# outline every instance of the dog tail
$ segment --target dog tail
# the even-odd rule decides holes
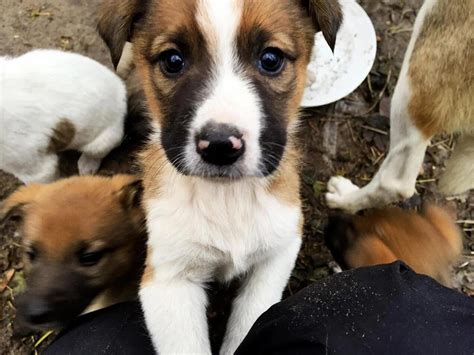
[[[447,248],[444,249],[448,256],[450,262],[453,263],[460,257],[463,249],[463,239],[461,231],[455,223],[454,216],[452,216],[443,208],[433,205],[428,205],[423,207],[423,216],[434,226],[441,236],[447,243]]]
[[[463,135],[460,139],[455,147],[453,152],[447,164],[445,173],[444,173],[439,182],[439,188],[442,193],[447,196],[453,196],[462,194],[474,188],[474,135]]]

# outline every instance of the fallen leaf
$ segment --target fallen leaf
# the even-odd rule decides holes
[[[6,288],[13,277],[15,273],[15,269],[9,269],[11,270],[7,270],[4,275],[0,281],[0,293],[2,293]]]

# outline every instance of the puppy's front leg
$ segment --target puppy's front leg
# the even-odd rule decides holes
[[[234,302],[231,315],[228,323],[225,338],[220,353],[222,355],[229,355],[234,353],[260,315],[273,305],[281,300],[282,294],[287,284],[296,260],[301,244],[301,238],[295,236],[290,245],[286,245],[269,256],[264,260],[254,266],[247,276],[243,284],[239,293]]]
[[[159,273],[155,272],[150,279],[141,283],[140,298],[145,317],[146,323],[156,351],[160,354],[211,354],[206,314],[207,298],[205,291],[201,285],[185,279],[165,279],[159,277]]]
[[[363,209],[385,205],[399,200],[409,198],[414,194],[416,181],[418,175],[422,164],[428,142],[422,138],[414,137],[409,137],[396,145],[389,153],[379,171],[368,185],[360,189],[349,180],[339,176],[331,178],[328,184],[328,192],[326,197],[329,208],[339,208],[353,213]]]
[[[379,206],[410,197],[414,194],[415,190],[416,179],[423,161],[426,149],[430,141],[430,137],[425,137],[421,131],[415,126],[409,112],[408,107],[410,100],[410,92],[409,81],[405,69],[402,73],[396,88],[392,102],[390,142],[390,151],[378,172],[369,184],[360,189],[349,180],[339,176],[331,178],[328,184],[328,192],[326,196],[327,203],[330,208],[339,208],[351,212],[355,212],[362,209]]]

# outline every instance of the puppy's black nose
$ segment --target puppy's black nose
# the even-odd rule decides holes
[[[52,321],[54,309],[46,302],[38,299],[34,299],[24,305],[24,309],[22,311],[24,319],[31,324],[38,325],[48,323]]]
[[[207,124],[196,137],[196,151],[206,163],[221,166],[232,165],[245,153],[245,142],[242,138],[242,134],[236,128],[226,124]]]

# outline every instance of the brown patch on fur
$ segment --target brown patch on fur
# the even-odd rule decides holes
[[[289,124],[293,123],[298,117],[298,112],[306,81],[306,68],[310,60],[314,39],[314,28],[303,8],[295,5],[293,1],[281,1],[277,2],[269,0],[256,1],[245,0],[239,31],[239,49],[242,53],[241,56],[245,59],[246,71],[264,87],[268,87],[278,96],[278,100],[273,98],[270,100],[275,104],[281,103],[285,107],[278,107]],[[275,77],[267,77],[260,74],[254,64],[258,58],[254,58],[256,51],[261,51],[267,47],[275,47],[280,49],[292,58],[286,62],[286,67],[281,74]],[[262,43],[262,39],[267,41]]]
[[[75,136],[76,130],[74,125],[66,118],[62,118],[56,125],[53,129],[52,136],[50,137],[50,141],[47,150],[48,153],[57,153],[61,152],[65,150],[69,147]]]
[[[205,44],[195,16],[196,10],[196,0],[187,0],[178,2],[170,0],[152,1],[145,16],[138,27],[134,41],[134,56],[152,117],[162,125],[166,125],[167,121],[176,117],[170,118],[170,111],[175,110],[176,106],[192,100],[194,92],[198,92],[197,88],[206,78],[206,71],[202,68],[208,66],[210,59],[206,52],[207,45]],[[163,74],[158,61],[159,54],[169,49],[179,49],[184,56],[187,64],[187,69],[183,75],[178,78],[169,78]]]
[[[168,160],[163,148],[158,144],[149,144],[146,150],[144,150],[139,156],[143,169],[144,200],[148,200],[156,197],[160,193],[159,189],[162,185],[162,181],[168,177],[172,177],[176,172],[175,170]]]
[[[409,105],[409,112],[417,128],[428,138],[442,132],[452,133],[457,131],[474,132],[474,108],[472,101],[474,90],[474,19],[472,12],[474,5],[473,0],[460,0],[455,2],[448,0],[439,0],[432,10],[426,15],[410,61],[409,76],[412,95]]]
[[[100,177],[74,177],[46,185],[36,185],[34,198],[28,202],[24,200],[28,207],[24,226],[25,242],[31,244],[40,243],[46,254],[53,259],[69,258],[71,250],[75,243],[88,242],[100,239],[106,242],[111,238],[116,239],[116,235],[107,235],[112,231],[118,232],[129,223],[141,224],[142,215],[139,209],[134,210],[133,220],[129,220],[128,211],[123,210],[121,199],[121,190],[126,184],[130,184],[137,180],[134,176],[118,175],[112,178]],[[18,193],[25,195],[30,186],[24,186]],[[103,230],[99,230],[104,224],[108,227]],[[11,198],[16,199],[15,193]]]
[[[429,206],[421,213],[417,213],[394,208],[370,211],[366,216],[349,216],[349,227],[345,227],[332,235],[327,235],[340,245],[346,246],[339,250],[347,267],[353,268],[388,263],[398,260],[402,260],[417,272],[431,276],[445,285],[450,286],[450,268],[458,259],[462,251],[462,236],[453,219],[439,207]]]
[[[299,224],[298,229],[300,233],[300,234],[303,238],[304,232],[304,217],[302,214],[299,220]]]
[[[298,154],[296,149],[288,148],[287,149],[278,170],[270,179],[270,184],[268,190],[270,193],[280,200],[290,205],[297,206],[301,206],[300,195],[300,182],[299,175]]]
[[[147,260],[145,264],[145,267],[141,281],[141,287],[142,287],[147,284],[152,282],[154,277],[154,268],[152,263],[150,262],[152,253],[153,253],[152,247],[148,245],[147,252]]]

